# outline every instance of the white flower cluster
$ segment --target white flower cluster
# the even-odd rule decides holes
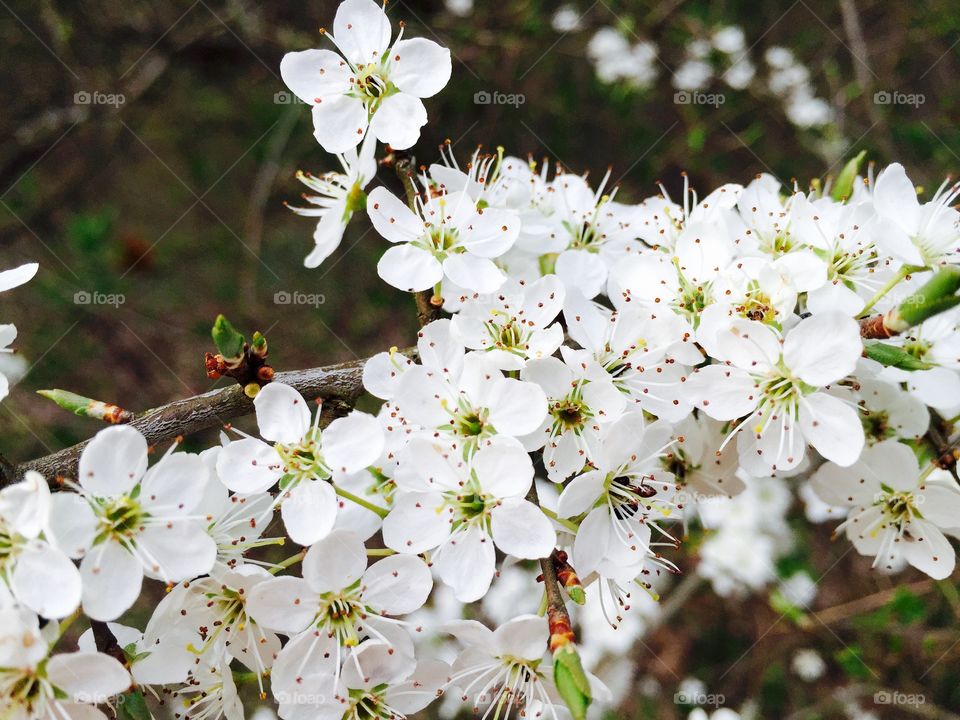
[[[366,362],[363,386],[383,403],[377,415],[355,411],[326,425],[295,388],[273,381],[254,400],[259,438],[241,434],[197,455],[172,448],[151,465],[146,439],[130,425],[104,429],[84,448],[76,477],[54,494],[35,472],[0,492],[0,716],[52,720],[99,718],[97,706],[119,693],[169,686],[187,719],[243,718],[233,670],[244,667],[285,720],[403,718],[443,695],[492,716],[561,717],[575,687],[574,718],[609,694],[599,679],[569,664],[570,628],[536,613],[543,592],[532,582],[494,630],[472,619],[425,624],[435,581],[462,605],[496,594],[499,571],[545,561],[573,601],[587,604],[578,616],[621,624],[634,594],[656,596],[664,575],[685,566],[677,541],[694,522],[708,532],[699,570],[721,594],[759,589],[777,578],[771,563],[784,548],[792,486],[802,477],[822,503],[849,511],[841,527],[858,551],[887,572],[909,564],[938,579],[954,570],[960,487],[922,453],[931,410],[948,419],[960,406],[960,313],[949,298],[922,324],[894,328],[880,355],[861,339],[859,316],[896,309],[960,251],[956,188],[944,188],[924,204],[899,164],[842,197],[781,187],[772,176],[723,186],[701,199],[687,187],[679,204],[663,192],[634,205],[618,200],[617,187],[508,156],[475,154],[462,170],[450,154],[409,181],[406,201],[383,186],[364,193],[375,174],[376,141],[409,148],[427,117],[420,99],[438,93],[450,76],[449,52],[429,40],[394,38],[384,11],[371,0],[344,0],[330,37],[338,49],[287,54],[280,68],[292,91],[313,105],[317,140],[340,158],[344,172],[302,179],[319,194],[306,214],[321,216],[311,266],[335,249],[352,214],[363,209],[388,246],[377,267],[384,281],[451,315],[423,326],[413,357],[391,348]],[[79,611],[111,629],[130,672],[86,634],[79,653],[57,653],[58,622]],[[145,577],[168,587],[143,631],[113,623],[140,599]],[[424,656],[418,637],[443,633],[457,639],[459,651],[441,661]],[[807,576],[794,576],[780,590],[793,604],[807,604],[816,590]],[[256,550],[287,540],[305,549],[273,563]],[[0,276],[0,287],[10,287],[34,272],[23,268]],[[278,509],[284,533],[265,536]],[[548,642],[558,670],[547,670]]]

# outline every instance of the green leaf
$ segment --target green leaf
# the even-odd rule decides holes
[[[591,700],[589,684],[580,662],[579,656],[570,645],[558,650],[554,657],[554,679],[558,692],[575,720],[584,720]]]
[[[212,338],[218,351],[225,359],[238,358],[242,355],[244,343],[244,338],[221,313],[217,318],[212,329]]]
[[[117,716],[118,720],[153,720],[153,717],[140,690],[136,689],[121,696],[117,706]]]
[[[853,185],[858,174],[863,160],[867,152],[863,150],[847,162],[841,171],[831,189],[831,197],[837,201],[842,201],[852,197]]]
[[[910,327],[918,325],[925,320],[960,304],[960,296],[956,295],[960,285],[960,266],[947,266],[938,270],[931,279],[918,290],[901,302],[888,324],[891,329],[901,332]]]
[[[865,344],[864,354],[869,358],[886,366],[893,367],[908,371],[914,371],[930,369],[935,366],[920,359],[899,347],[878,342]]]

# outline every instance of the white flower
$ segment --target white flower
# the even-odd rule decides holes
[[[265,386],[253,400],[261,436],[269,442],[250,437],[229,443],[218,454],[217,471],[223,483],[232,491],[244,494],[264,492],[278,483],[281,491],[277,500],[286,529],[291,539],[302,545],[310,545],[325,536],[334,525],[337,509],[336,491],[328,480],[363,469],[377,460],[383,447],[383,433],[375,417],[358,411],[335,420],[321,432],[319,407],[312,421],[306,400],[295,389],[275,381]]]
[[[371,0],[346,0],[338,6],[331,39],[343,56],[327,49],[315,49],[285,54],[280,66],[281,76],[292,92],[313,108],[315,137],[328,153],[342,153],[358,145],[369,129],[379,141],[398,149],[410,148],[419,138],[421,128],[428,120],[421,98],[432,97],[449,82],[451,67],[450,51],[425,38],[401,40],[402,30],[392,45],[390,23],[382,7]]]
[[[567,484],[559,498],[557,513],[560,518],[573,518],[586,514],[579,525],[573,548],[573,564],[584,576],[595,571],[605,576],[630,581],[639,574],[647,560],[655,555],[651,548],[651,528],[670,538],[669,546],[677,544],[657,523],[670,516],[676,509],[673,499],[676,488],[674,476],[661,465],[665,451],[672,443],[670,427],[661,421],[645,428],[642,416],[630,413],[608,426],[602,435],[602,441],[593,463],[595,467],[577,476]]]
[[[542,254],[557,253],[554,271],[568,289],[578,289],[586,298],[593,298],[603,290],[609,272],[625,254],[638,251],[639,246],[632,226],[633,208],[615,201],[617,187],[605,195],[604,191],[610,176],[609,170],[595,192],[583,177],[569,174],[558,174],[550,185],[551,214],[549,220],[549,232],[541,249]]]
[[[884,368],[880,374],[882,378],[905,383],[911,394],[927,405],[941,411],[947,411],[960,405],[960,309],[954,309],[934,316],[889,341],[890,344],[897,345],[915,358],[935,366],[927,370],[905,371],[894,368]]]
[[[578,30],[582,27],[582,15],[575,6],[567,4],[561,6],[553,15],[551,19],[551,25],[554,30],[559,33],[567,33]]]
[[[577,351],[564,346],[561,350],[564,361],[552,357],[529,361],[521,373],[521,378],[539,386],[547,396],[548,412],[539,429],[522,439],[529,451],[543,447],[544,465],[551,480],[561,482],[597,458],[600,432],[603,425],[615,421],[625,410],[626,400],[609,375],[586,351]]]
[[[345,230],[354,213],[365,206],[366,198],[364,189],[376,172],[374,153],[376,142],[369,136],[363,140],[359,153],[354,147],[337,156],[344,172],[328,172],[318,177],[298,171],[297,178],[318,195],[302,197],[313,206],[306,208],[287,206],[298,215],[320,218],[313,236],[315,247],[303,262],[307,268],[316,268],[339,247]]]
[[[868,203],[850,204],[838,203],[827,197],[811,200],[797,193],[791,207],[793,238],[818,252],[827,262],[827,281],[818,287],[800,288],[808,291],[807,306],[813,313],[837,311],[855,315],[863,309],[866,300],[875,294],[893,274],[896,265],[885,255],[880,252],[874,240],[873,206]]]
[[[94,706],[109,701],[131,687],[130,675],[118,661],[107,655],[96,652],[80,652],[49,655],[49,641],[41,633],[36,615],[20,608],[0,608],[0,717],[22,720],[106,720],[107,716]]]
[[[848,518],[837,530],[843,529],[860,554],[875,556],[874,567],[885,566],[890,570],[902,559],[935,579],[942,579],[950,575],[955,565],[955,552],[943,532],[957,535],[960,513],[960,489],[946,472],[921,472],[915,455],[909,447],[895,440],[887,440],[865,449],[860,459],[853,466],[842,468],[828,462],[814,473],[812,481],[816,493],[828,503],[853,508]]]
[[[960,250],[960,213],[951,206],[960,194],[960,185],[948,186],[949,180],[943,183],[930,201],[921,205],[918,199],[916,190],[899,163],[894,163],[883,170],[877,178],[873,192],[874,206],[879,219],[874,228],[879,246],[905,263],[912,265],[930,267],[945,263],[957,261]]]
[[[791,662],[791,668],[801,679],[807,682],[813,682],[821,678],[826,670],[826,664],[821,656],[816,650],[809,648],[806,648],[796,651]]]
[[[29,281],[36,273],[39,267],[37,263],[30,263],[8,270],[0,271],[0,292],[12,289]],[[9,346],[17,338],[17,328],[11,324],[0,324],[0,353],[13,353]],[[0,400],[7,396],[9,389],[10,381],[4,373],[0,371]]]
[[[280,704],[279,715],[286,719],[312,718],[319,720],[403,720],[409,714],[417,713],[442,694],[443,688],[449,680],[449,666],[440,661],[424,661],[419,663],[379,642],[366,640],[347,654],[341,671],[338,665],[340,656],[324,658],[310,668],[311,674],[297,687],[275,695]]]
[[[864,444],[863,429],[855,407],[823,389],[842,380],[853,371],[862,350],[858,324],[848,316],[836,314],[819,314],[801,321],[781,340],[773,329],[757,322],[738,320],[717,341],[726,364],[714,364],[699,369],[688,378],[686,385],[692,402],[714,419],[727,421],[742,418],[729,436],[739,433],[738,448],[742,467],[755,476],[796,467],[803,460],[808,442],[822,455],[842,465],[849,465],[856,461]]]
[[[179,700],[182,711],[175,716],[184,720],[244,720],[243,704],[239,696],[228,657],[221,654],[205,662],[200,662],[192,669],[185,685],[175,690],[174,694]]]
[[[907,440],[918,439],[927,432],[930,421],[929,409],[916,396],[905,390],[898,384],[867,376],[858,377],[859,388],[857,392],[862,410],[861,418],[868,442],[873,443],[892,438]]]
[[[80,568],[83,585],[83,611],[93,619],[110,621],[133,605],[139,595],[144,575],[170,583],[194,578],[209,571],[215,562],[217,545],[206,532],[200,516],[194,513],[201,496],[196,491],[207,479],[207,469],[198,455],[169,452],[148,471],[148,447],[144,436],[131,426],[117,425],[100,431],[84,450],[79,461],[79,486],[74,486],[80,495],[64,492],[54,494],[51,499],[50,533],[54,542],[71,556],[83,558]]]
[[[492,260],[511,249],[519,234],[521,224],[513,211],[494,208],[481,209],[465,191],[442,192],[425,200],[417,196],[416,213],[385,188],[379,187],[370,192],[367,202],[367,211],[374,228],[386,239],[394,244],[380,259],[377,270],[381,278],[394,287],[409,292],[420,291],[435,287],[445,277],[460,287],[480,293],[495,292],[507,278]]]
[[[610,376],[617,388],[633,402],[634,407],[672,422],[677,422],[689,414],[692,409],[681,387],[691,367],[702,362],[702,355],[693,342],[693,329],[685,319],[672,312],[657,313],[641,306],[631,306],[612,312],[572,291],[565,302],[564,315],[570,337],[591,353],[592,357]]]
[[[557,712],[552,706],[559,702],[552,680],[541,667],[549,636],[547,618],[531,615],[520,615],[492,631],[477,621],[463,620],[448,623],[445,628],[466,646],[453,664],[452,684],[460,689],[462,702],[471,703],[474,712],[479,713],[482,708],[503,708],[522,717],[538,717],[547,714],[556,720]]]
[[[496,435],[519,437],[535,432],[547,415],[547,401],[543,390],[536,383],[504,377],[500,371],[490,366],[482,353],[472,353],[463,358],[461,368],[449,368],[448,372],[420,365],[407,369],[398,382],[395,401],[403,418],[469,454],[483,442]]]
[[[555,320],[563,304],[564,286],[555,275],[548,275],[526,285],[510,281],[496,293],[490,296],[476,294],[465,298],[461,308],[451,319],[451,334],[471,350],[483,351],[494,367],[503,370],[520,370],[527,360],[548,357],[554,354],[563,342],[563,328]]]
[[[459,452],[424,438],[413,438],[405,449],[411,465],[409,472],[398,472],[396,479],[400,494],[391,513],[384,521],[383,535],[386,546],[405,553],[419,553],[438,548],[431,556],[433,567],[443,582],[453,587],[459,600],[469,602],[479,599],[487,591],[495,571],[495,546],[505,553],[523,559],[536,559],[548,556],[556,544],[556,535],[550,522],[537,506],[525,499],[533,480],[534,470],[529,456],[515,439],[499,436],[486,443],[466,461]]]
[[[271,675],[274,697],[283,704],[285,693],[296,692],[304,676],[318,672],[327,659],[340,659],[343,649],[355,646],[367,637],[386,645],[409,663],[413,656],[413,643],[396,616],[412,613],[424,604],[432,587],[432,577],[424,561],[412,555],[392,555],[367,567],[366,549],[358,536],[346,530],[336,530],[310,548],[303,560],[303,578],[280,576],[257,584],[248,595],[247,612],[259,624],[290,636],[290,640],[276,657]]]

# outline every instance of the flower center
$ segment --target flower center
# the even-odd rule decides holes
[[[131,539],[142,530],[144,523],[149,517],[137,500],[131,497],[125,495],[103,501],[99,513],[100,522],[98,534],[94,545],[107,539],[114,539],[122,542]]]
[[[319,430],[311,429],[299,443],[287,445],[280,443],[275,444],[274,448],[283,462],[285,471],[297,480],[306,479],[325,479],[331,477],[331,472],[323,460],[321,454]]]
[[[580,397],[579,390],[569,396],[552,404],[549,409],[554,420],[553,425],[553,434],[557,435],[569,431],[579,431],[594,414],[584,403]]]
[[[348,697],[349,706],[342,715],[342,720],[389,720],[403,716],[388,705],[385,700],[385,694],[388,687],[385,683],[370,689],[349,689]]]
[[[326,593],[321,595],[320,606],[316,621],[316,628],[325,630],[337,639],[342,647],[351,647],[357,645],[361,639],[357,630],[357,625],[366,613],[365,609],[360,596],[360,585],[359,581],[351,587],[337,592]]]

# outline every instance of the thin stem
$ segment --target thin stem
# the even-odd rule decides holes
[[[305,550],[303,550],[274,565],[269,571],[272,574],[276,574],[281,570],[285,569],[302,561],[305,554]]]
[[[906,265],[899,270],[897,274],[886,283],[865,305],[858,316],[858,318],[866,317],[873,307],[897,285],[912,274],[924,270],[924,268],[916,266]]]
[[[375,513],[381,518],[386,518],[389,513],[387,509],[370,502],[340,487],[335,487],[336,494],[357,504]]]
[[[550,519],[560,524],[567,529],[574,533],[576,533],[579,529],[579,525],[568,519],[561,518],[553,511],[547,508],[540,506],[540,510]]]
[[[385,557],[390,556],[396,554],[395,550],[388,548],[368,548],[365,553],[370,557]]]

